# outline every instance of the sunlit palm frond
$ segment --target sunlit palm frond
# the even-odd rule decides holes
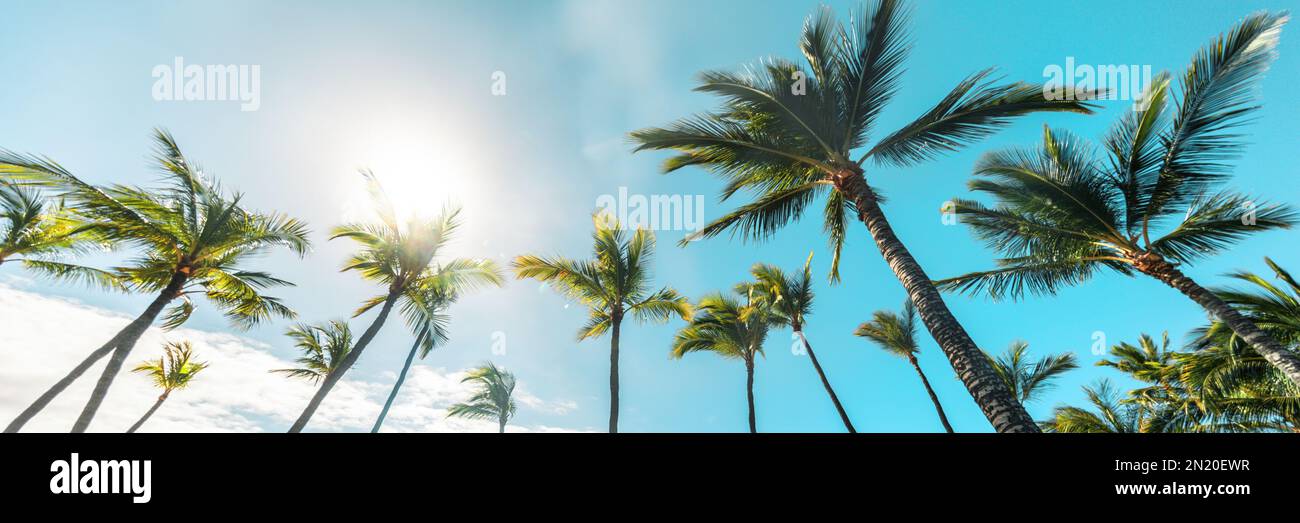
[[[157,360],[145,361],[134,368],[133,372],[144,373],[154,382],[155,386],[168,392],[183,388],[190,384],[197,374],[208,367],[209,363],[193,361],[193,348],[189,342],[170,342],[164,345],[164,355]]]

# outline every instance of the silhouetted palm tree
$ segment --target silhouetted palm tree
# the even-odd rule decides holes
[[[904,302],[902,315],[889,311],[875,311],[872,320],[861,324],[855,331],[855,335],[871,340],[887,352],[907,359],[915,369],[936,410],[942,424],[948,433],[954,433],[938,398],[921,368],[917,356],[920,350],[916,338],[916,310],[910,300]]]
[[[619,346],[621,325],[625,316],[630,314],[641,322],[652,321],[663,323],[676,316],[689,320],[691,314],[690,304],[669,286],[651,292],[651,263],[655,246],[654,233],[643,228],[629,234],[610,216],[597,214],[594,218],[593,258],[589,260],[573,260],[561,257],[547,258],[531,255],[518,256],[512,263],[517,278],[532,278],[550,284],[565,296],[588,307],[590,319],[579,331],[578,340],[598,337],[609,331],[611,335],[610,366],[610,400],[609,433],[618,432],[619,400]]]
[[[134,433],[155,413],[169,396],[172,391],[186,387],[194,378],[197,373],[208,367],[208,363],[191,361],[193,356],[192,346],[189,342],[171,343],[164,345],[164,355],[156,361],[145,361],[132,370],[132,372],[146,373],[158,388],[163,389],[162,393],[152,407],[134,424],[128,429],[126,433]]]
[[[140,248],[139,256],[112,270],[115,277],[136,292],[156,293],[156,297],[143,313],[95,351],[31,405],[5,429],[14,433],[98,360],[112,353],[85,407],[73,427],[73,432],[85,432],[111,385],[138,339],[161,314],[165,330],[185,324],[196,306],[190,296],[201,295],[221,309],[236,328],[249,328],[274,316],[292,318],[295,313],[276,298],[262,294],[265,288],[292,285],[265,272],[244,269],[239,264],[274,247],[285,247],[304,256],[310,247],[305,224],[278,213],[255,213],[242,207],[240,194],[228,194],[184,156],[172,136],[163,130],[155,131],[156,159],[167,184],[149,188],[121,185],[102,187],[90,185],[52,161],[40,157],[0,153],[0,163],[12,176],[57,189],[58,195],[104,241]]]
[[[498,423],[500,433],[504,433],[507,423],[515,414],[517,407],[513,394],[516,387],[516,380],[513,374],[497,367],[493,363],[489,362],[477,368],[471,369],[461,383],[474,382],[478,388],[472,397],[465,402],[455,404],[448,409],[448,418],[453,416],[469,419],[493,420]]]
[[[979,349],[951,313],[919,263],[897,237],[880,206],[881,200],[866,178],[867,160],[878,166],[910,167],[983,138],[1010,123],[1016,117],[1038,111],[1090,112],[1084,96],[1068,96],[1061,100],[1046,100],[1041,86],[1019,83],[993,85],[988,70],[969,76],[916,120],[868,146],[878,116],[897,90],[909,44],[906,38],[906,9],[896,0],[880,0],[848,29],[838,23],[829,8],[820,8],[806,21],[799,44],[808,67],[775,57],[739,73],[715,71],[703,72],[698,90],[722,97],[722,108],[678,121],[665,128],[644,129],[630,134],[638,150],[674,150],[682,153],[665,162],[665,172],[698,165],[721,175],[727,182],[721,196],[724,200],[747,190],[755,195],[754,200],[717,219],[683,241],[715,236],[727,230],[746,239],[763,240],[797,219],[820,197],[825,196],[824,223],[834,253],[830,279],[838,280],[839,255],[845,238],[849,213],[866,226],[884,258],[918,308],[920,316],[987,418],[999,432],[1038,432],[1036,423],[1004,387]]]
[[[1215,187],[1232,174],[1226,161],[1243,148],[1242,136],[1234,129],[1256,111],[1253,90],[1275,56],[1278,39],[1287,15],[1253,14],[1199,51],[1183,76],[1181,100],[1170,109],[1169,76],[1161,73],[1141,97],[1146,108],[1122,118],[1105,139],[1106,161],[1095,160],[1091,146],[1062,132],[1045,129],[1042,147],[989,153],[978,164],[970,189],[992,195],[998,203],[993,208],[971,200],[956,201],[956,211],[981,239],[1003,255],[994,270],[972,273],[940,282],[942,288],[972,292],[986,292],[993,297],[1050,294],[1065,286],[1082,283],[1104,268],[1129,276],[1138,273],[1149,276],[1182,293],[1233,330],[1293,382],[1300,386],[1300,358],[1223,300],[1183,273],[1179,267],[1222,251],[1254,233],[1293,226],[1298,216],[1288,205],[1262,203],[1259,199]]]
[[[384,286],[386,292],[366,300],[354,313],[355,318],[376,307],[380,308],[378,314],[334,371],[325,376],[320,387],[288,432],[301,432],[321,403],[341,378],[356,362],[384,324],[393,308],[400,302],[409,324],[416,324],[418,314],[419,290],[431,286],[433,280],[459,281],[468,271],[438,271],[436,258],[459,226],[457,209],[445,209],[436,217],[429,219],[412,216],[404,224],[399,221],[392,203],[376,177],[370,171],[362,171],[378,221],[346,224],[335,228],[330,239],[346,238],[357,242],[362,248],[347,261],[343,271],[357,271],[365,279]]]

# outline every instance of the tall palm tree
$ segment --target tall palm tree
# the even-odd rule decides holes
[[[699,352],[709,352],[727,359],[740,359],[745,364],[747,379],[748,422],[750,433],[757,433],[754,394],[754,371],[757,356],[763,355],[763,344],[771,327],[778,324],[766,302],[754,300],[751,284],[740,284],[737,289],[746,301],[742,303],[736,296],[720,293],[711,294],[701,299],[689,324],[675,335],[670,355],[680,360],[686,353]]]
[[[751,270],[757,284],[755,288],[757,294],[756,298],[769,302],[772,314],[783,324],[789,326],[800,339],[811,362],[848,432],[857,433],[830,383],[803,331],[807,315],[811,313],[814,294],[812,290],[810,265],[812,258],[811,252],[802,271],[798,276],[787,276],[779,267],[760,263],[755,265]]]
[[[1038,111],[1089,112],[1089,105],[1074,100],[1046,100],[1041,87],[1022,83],[994,85],[988,70],[969,76],[916,120],[868,146],[873,124],[896,90],[909,44],[906,40],[906,9],[896,0],[879,0],[849,29],[838,23],[829,8],[818,9],[805,23],[800,43],[808,67],[775,57],[741,73],[714,71],[703,73],[698,90],[722,97],[721,109],[681,120],[664,128],[648,128],[630,134],[638,150],[674,150],[681,153],[664,163],[666,173],[690,166],[701,166],[726,179],[723,201],[744,190],[755,194],[754,200],[711,222],[684,242],[729,231],[746,239],[765,240],[785,225],[798,219],[817,198],[825,195],[824,224],[834,253],[830,280],[839,280],[838,264],[847,228],[846,213],[852,213],[865,225],[884,258],[920,311],[919,315],[988,419],[998,431],[1038,431],[1034,421],[1006,390],[981,352],[952,314],[924,271],[893,231],[880,206],[881,200],[866,178],[866,165],[909,167],[982,138],[1009,124],[1015,117]]]
[[[170,342],[164,345],[164,355],[156,361],[151,360],[143,362],[131,371],[147,374],[153,381],[155,385],[163,391],[154,404],[139,420],[128,429],[126,433],[134,433],[154,414],[168,397],[172,391],[186,387],[194,378],[196,374],[208,367],[206,362],[192,362],[193,352],[190,342]]]
[[[498,266],[492,260],[456,259],[444,264],[436,264],[430,268],[427,277],[422,280],[420,289],[412,289],[407,312],[408,322],[415,334],[415,339],[396,382],[372,428],[372,433],[378,433],[398,393],[417,354],[423,360],[436,346],[447,342],[450,318],[446,311],[460,296],[481,286],[493,285],[504,286],[504,278]]]
[[[288,432],[301,432],[321,403],[341,378],[355,363],[383,326],[394,307],[400,303],[408,323],[414,325],[418,320],[419,290],[434,285],[434,281],[458,281],[478,269],[462,267],[435,271],[437,257],[459,227],[459,209],[448,208],[432,219],[410,216],[405,223],[399,222],[394,206],[373,172],[362,170],[361,174],[366,182],[377,221],[347,224],[336,227],[332,232],[331,239],[346,238],[357,242],[361,248],[346,263],[342,271],[357,271],[365,279],[384,286],[385,292],[367,300],[353,313],[355,318],[379,306],[379,312],[334,371],[325,376],[313,397]]]
[[[94,229],[61,204],[53,204],[37,189],[0,180],[0,265],[13,261],[20,262],[28,269],[55,278],[79,280],[84,283],[122,291],[121,283],[112,272],[57,261],[57,257],[64,254],[82,254],[94,248],[108,247],[107,243],[96,235]]]
[[[655,245],[655,236],[650,230],[638,229],[630,234],[609,215],[594,216],[593,258],[588,260],[574,260],[562,257],[518,256],[511,262],[517,278],[531,278],[550,284],[565,296],[586,306],[589,311],[589,322],[578,331],[579,341],[610,333],[610,400],[609,433],[618,433],[619,401],[619,345],[622,320],[629,314],[639,321],[664,323],[675,316],[689,320],[692,311],[687,300],[669,286],[651,291],[651,266]]]
[[[1136,433],[1147,432],[1150,425],[1144,422],[1144,411],[1140,406],[1121,401],[1119,394],[1108,380],[1101,380],[1094,386],[1085,386],[1083,389],[1093,410],[1078,407],[1064,406],[1056,408],[1051,419],[1042,423],[1044,430],[1048,432],[1075,433]]]
[[[504,433],[507,423],[515,414],[517,407],[513,394],[516,386],[516,380],[513,374],[497,367],[489,361],[478,368],[471,369],[463,379],[461,383],[474,382],[478,389],[466,402],[458,403],[450,407],[447,415],[469,419],[495,420],[498,424],[500,433]]]
[[[872,321],[861,323],[854,334],[874,342],[887,352],[907,359],[915,369],[936,409],[939,418],[946,431],[950,434],[954,431],[948,420],[940,402],[920,366],[917,357],[920,349],[916,337],[916,308],[910,300],[904,302],[902,315],[884,310],[874,312]]]
[[[1149,276],[1182,293],[1233,330],[1294,383],[1300,384],[1300,358],[1223,300],[1183,273],[1179,267],[1222,251],[1251,234],[1294,225],[1298,215],[1286,205],[1261,203],[1250,196],[1214,187],[1231,175],[1226,160],[1241,150],[1243,136],[1233,132],[1257,110],[1252,91],[1272,61],[1286,15],[1259,13],[1248,17],[1195,54],[1183,78],[1181,101],[1169,108],[1169,75],[1160,74],[1142,96],[1146,109],[1123,117],[1104,139],[1107,161],[1095,160],[1089,145],[1062,132],[1045,129],[1041,148],[990,153],[978,162],[970,189],[991,195],[998,203],[993,208],[971,200],[957,200],[956,211],[981,239],[1003,256],[994,270],[968,274],[940,282],[942,288],[987,293],[993,297],[1055,293],[1060,287],[1084,282],[1104,268],[1129,276],[1138,273]]]
[[[243,208],[240,194],[227,194],[183,154],[171,134],[161,129],[155,131],[156,159],[167,183],[149,188],[122,185],[92,186],[47,158],[0,152],[0,163],[10,175],[58,190],[58,196],[104,241],[138,247],[140,255],[110,272],[125,285],[135,292],[155,293],[156,297],[144,312],[91,354],[10,423],[5,432],[15,432],[102,357],[112,354],[72,431],[85,432],[139,337],[161,315],[164,329],[173,329],[186,322],[196,307],[191,297],[200,294],[218,307],[236,328],[245,329],[276,316],[291,318],[295,313],[278,299],[261,293],[267,288],[293,285],[266,272],[244,269],[241,263],[274,247],[285,247],[302,256],[310,249],[307,226],[297,220],[278,213],[258,213]]]
[[[353,336],[349,326],[345,321],[332,320],[326,324],[318,325],[299,324],[291,327],[284,333],[293,340],[295,345],[303,355],[294,361],[300,366],[294,368],[276,369],[269,372],[284,374],[291,378],[307,379],[316,385],[324,378],[337,370],[352,348]]]
[[[1045,356],[1033,362],[1027,357],[1028,343],[1024,341],[1015,341],[1000,355],[988,355],[991,363],[1004,382],[1021,403],[1028,403],[1036,399],[1037,395],[1049,389],[1055,379],[1064,373],[1079,368],[1073,353]]]

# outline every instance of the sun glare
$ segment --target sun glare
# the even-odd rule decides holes
[[[472,165],[464,159],[464,147],[428,132],[403,132],[371,137],[368,148],[362,152],[358,168],[371,170],[382,183],[400,219],[415,216],[424,218],[435,216],[448,205],[462,207],[462,217],[467,218],[477,200],[473,181],[477,176]],[[350,180],[349,199],[344,211],[349,219],[364,219],[370,212],[369,198],[359,177]]]

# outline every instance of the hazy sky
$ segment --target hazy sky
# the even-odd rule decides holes
[[[697,168],[660,176],[661,153],[631,155],[625,133],[713,107],[714,99],[690,91],[699,70],[737,67],[771,54],[796,58],[799,29],[817,2],[682,1],[584,2],[10,2],[1,36],[0,147],[48,155],[91,182],[145,184],[157,178],[149,163],[151,127],[168,127],[188,154],[253,208],[284,211],[311,223],[316,250],[304,260],[280,253],[252,263],[299,285],[279,293],[307,322],[343,318],[377,290],[354,274],[337,272],[353,245],[326,241],[327,229],[359,211],[357,167],[372,167],[407,209],[426,212],[452,200],[464,205],[466,222],[452,254],[507,260],[521,253],[589,255],[590,214],[603,194],[705,196],[705,219],[717,217],[736,203],[716,201],[720,183]],[[1181,73],[1194,51],[1254,9],[1294,9],[1296,1],[1100,1],[1066,11],[1030,1],[915,1],[911,32],[914,44],[900,90],[877,124],[881,136],[920,115],[966,75],[994,65],[1007,80],[1041,81],[1048,65],[1129,64]],[[818,298],[806,332],[855,424],[863,431],[942,431],[928,398],[908,364],[850,334],[875,309],[900,307],[904,292],[859,224],[851,226],[839,286],[825,284],[829,255],[815,214],[764,245],[745,244],[721,237],[678,248],[681,231],[661,231],[655,275],[693,298],[737,283],[758,260],[796,269],[813,249]],[[602,430],[608,411],[608,340],[574,341],[586,312],[532,281],[511,281],[505,289],[476,292],[453,307],[453,340],[416,366],[389,429],[464,430],[492,428],[442,420],[442,409],[466,392],[456,383],[463,369],[489,359],[517,373],[527,394],[516,422],[521,430]],[[1179,341],[1206,317],[1195,304],[1157,282],[1107,275],[1055,297],[1007,304],[953,295],[948,303],[981,347],[999,352],[1016,339],[1029,341],[1033,355],[1074,351],[1084,365],[1029,409],[1040,420],[1057,404],[1081,401],[1079,386],[1111,373],[1094,367],[1093,333],[1101,331],[1112,344],[1167,330]],[[175,395],[145,430],[284,430],[306,402],[311,386],[264,373],[296,357],[280,322],[238,334],[206,303],[180,332],[150,334],[136,348],[131,362],[158,355],[162,339],[194,339],[213,366],[207,383]],[[62,373],[152,299],[48,284],[9,264],[0,269],[0,418],[9,419]],[[970,167],[985,150],[1034,143],[1046,122],[1097,139],[1131,104],[1113,100],[1097,115],[1034,115],[967,150],[912,169],[872,168],[867,179],[890,198],[884,208],[899,235],[934,278],[990,267],[992,257],[962,225],[944,226],[938,208],[949,198],[965,195]],[[701,354],[670,361],[667,349],[679,323],[624,327],[621,428],[626,431],[740,431],[745,429],[744,365]],[[1294,162],[1300,107],[1288,95],[1300,81],[1300,38],[1290,26],[1283,33],[1279,59],[1260,87],[1263,105],[1232,185],[1245,192],[1300,205]],[[843,429],[806,357],[792,354],[789,331],[774,331],[756,376],[760,431],[838,431]],[[367,429],[409,347],[410,334],[393,320],[322,409],[313,430]],[[260,87],[258,110],[242,112],[238,101],[157,101],[153,95],[155,66],[173,64],[177,56],[187,64],[258,66]],[[1264,254],[1300,271],[1294,233],[1265,234],[1186,272],[1206,284],[1222,283],[1232,269],[1264,270]],[[991,429],[928,336],[922,336],[922,363],[958,432]],[[122,431],[153,398],[143,377],[122,375],[92,430]],[[64,431],[90,386],[83,382],[30,427]],[[505,354],[492,354],[493,333],[506,336]],[[504,74],[505,96],[493,95],[494,73]],[[843,17],[857,3],[830,2]],[[356,331],[370,323],[367,316],[351,320]]]

